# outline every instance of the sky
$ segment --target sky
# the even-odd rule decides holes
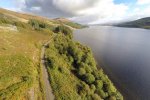
[[[145,17],[150,17],[150,0],[0,0],[0,7],[3,8],[16,11],[25,13],[29,13],[38,15],[51,18],[56,18],[60,17],[67,18],[74,21],[85,24],[94,24],[113,23],[122,22],[127,21],[134,20]]]

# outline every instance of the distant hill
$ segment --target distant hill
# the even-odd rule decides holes
[[[134,21],[128,22],[123,23],[115,25],[115,26],[124,27],[138,28],[141,28],[150,29],[150,17],[146,17],[146,18],[139,19]]]
[[[37,20],[46,22],[51,25],[55,25],[56,26],[60,24],[65,24],[63,25],[70,26],[68,27],[75,29],[73,28],[77,29],[86,27],[82,25],[77,23],[73,22],[72,21],[65,18],[58,18],[52,19],[40,16],[33,15],[29,14],[27,14],[23,13],[25,14],[21,13],[12,11],[1,8],[0,9],[0,17],[3,17],[8,18],[12,20],[12,19],[15,20],[27,23],[30,19],[36,19]]]

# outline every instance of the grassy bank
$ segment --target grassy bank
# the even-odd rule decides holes
[[[50,37],[52,32],[51,29],[41,28],[39,26],[39,30],[34,29],[34,27],[28,22],[32,20],[30,20],[26,23],[10,17],[4,16],[6,15],[1,15],[0,18],[0,100],[27,100],[31,99],[40,100],[44,100],[44,95],[41,74],[42,76],[40,65],[40,58],[40,50],[43,44],[44,43],[49,40]]]
[[[103,99],[108,100],[123,100],[122,96],[116,89],[107,76],[107,75],[104,74],[102,69],[98,69],[91,50],[88,47],[81,44],[72,40],[72,33],[69,31],[63,31],[66,30],[70,30],[62,26],[59,31],[55,31],[55,38],[53,38],[53,40],[49,45],[49,46],[46,51],[47,64],[50,78],[50,80],[54,93],[57,100],[99,100]]]

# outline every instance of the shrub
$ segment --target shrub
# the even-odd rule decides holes
[[[99,80],[100,80],[103,75],[103,71],[101,70],[96,71],[98,70],[94,70],[92,73],[98,81]]]
[[[91,73],[93,71],[90,65],[89,67],[87,64],[86,64],[81,65],[85,68],[86,73]]]
[[[21,22],[14,22],[13,24],[18,27],[27,28],[29,28],[29,25],[25,23]]]
[[[74,61],[73,57],[69,55],[68,58],[70,63],[73,63]]]
[[[117,100],[115,96],[110,96],[108,100]]]
[[[90,95],[91,93],[91,89],[90,91],[89,85],[85,84],[86,83],[82,83],[78,85],[78,88],[79,94],[83,97],[87,96],[85,95]]]
[[[0,24],[12,24],[12,21],[9,19],[5,18],[1,17],[3,18],[0,17]]]
[[[92,100],[102,100],[98,94],[92,94]]]
[[[36,30],[48,29],[53,30],[54,27],[50,25],[45,22],[40,21],[35,19],[30,19],[28,23],[29,24],[33,27],[31,28],[34,28]]]
[[[102,89],[103,85],[103,84],[102,80],[97,80],[95,83],[97,89]]]
[[[95,77],[91,74],[89,73],[85,75],[85,79],[84,79],[86,83],[91,84],[95,81]]]
[[[109,95],[112,95],[116,93],[116,88],[111,84],[110,83],[107,87],[107,88]]]
[[[56,27],[53,31],[55,33],[59,33],[60,32],[64,34],[65,35],[69,36],[69,38],[70,38],[74,37],[72,35],[72,30],[67,27],[63,25],[60,25]]]
[[[108,97],[108,93],[107,93],[102,90],[97,90],[96,93],[102,97],[100,98],[106,99],[104,98]]]
[[[93,84],[92,83],[90,87],[92,92],[94,93],[96,89],[95,85]]]
[[[86,72],[84,68],[79,68],[78,72],[79,76],[81,76],[85,74],[86,74]]]

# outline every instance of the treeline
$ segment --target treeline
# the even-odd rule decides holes
[[[52,43],[50,43],[48,50],[47,48],[47,53],[46,55],[50,74],[50,79],[51,83],[56,95],[56,99],[66,99],[68,98],[72,100],[75,100],[75,97],[73,95],[77,93],[80,99],[85,100],[102,100],[100,99],[109,100],[123,100],[122,96],[117,90],[106,75],[104,74],[102,69],[98,69],[91,50],[86,46],[84,46],[77,42],[74,42],[70,35],[72,35],[72,33],[67,34],[62,30],[66,29],[68,29],[63,26],[62,25],[59,29],[59,34],[55,34],[55,38],[54,38]],[[70,75],[72,75],[77,78],[76,82],[72,83],[72,84],[65,82],[68,86],[69,87],[72,87],[73,84],[76,83],[75,88],[77,88],[73,91],[72,96],[70,95],[66,95],[65,90],[64,93],[60,93],[61,89],[60,87],[59,89],[61,83],[65,83],[64,82],[63,78],[68,77],[68,79]],[[59,76],[61,75],[63,76],[64,73],[66,75],[64,77]],[[68,89],[70,88],[66,89],[66,91],[72,91]],[[56,83],[56,80],[59,81],[59,83]],[[66,63],[65,67],[62,65]],[[63,74],[59,74],[62,73],[63,73]],[[72,80],[67,80],[70,81]]]

